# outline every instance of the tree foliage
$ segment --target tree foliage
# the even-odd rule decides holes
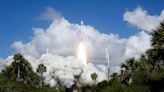
[[[95,92],[163,92],[164,90],[164,85],[163,87],[164,79],[164,21],[163,21],[158,28],[151,33],[152,35],[151,43],[152,47],[151,49],[147,50],[145,54],[141,55],[139,59],[129,58],[131,59],[126,60],[126,62],[121,64],[121,66],[120,64],[121,70],[119,74],[117,73],[112,74],[112,79],[108,81],[104,81],[98,84],[93,90]]]
[[[39,78],[38,77],[34,71],[33,70],[31,65],[22,55],[18,53],[19,54],[15,54],[13,58],[14,61],[11,63],[12,64],[8,66],[4,69],[2,71],[1,75],[2,75],[9,79],[10,80],[15,80],[20,82],[29,83],[34,83],[37,81],[35,80]]]
[[[42,87],[43,83],[43,73],[46,72],[46,68],[44,64],[39,64],[37,68],[37,73],[41,74],[40,75],[40,80],[41,80],[40,84]]]

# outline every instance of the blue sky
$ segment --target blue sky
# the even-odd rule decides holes
[[[41,11],[42,13],[46,7],[52,7],[58,11],[68,20],[73,23],[80,23],[81,20],[83,20],[85,24],[91,25],[103,33],[111,33],[118,34],[121,38],[125,37],[126,38],[140,31],[140,30],[135,27],[128,25],[127,22],[123,21],[123,15],[126,10],[134,10],[137,6],[141,6],[144,9],[148,11],[150,15],[159,15],[161,11],[164,7],[163,6],[163,2],[159,0],[160,1],[154,0],[123,0],[125,1],[117,0],[68,0],[16,0],[4,0],[0,1],[0,12],[1,10],[0,17],[0,57],[5,57],[9,55],[15,51],[11,48],[11,44],[15,41],[19,40],[25,42],[30,41],[33,34],[32,28],[35,27],[47,28],[51,22],[47,21],[42,21],[38,19],[40,15]]]

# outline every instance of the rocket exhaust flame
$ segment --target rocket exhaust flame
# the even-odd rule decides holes
[[[85,66],[87,64],[86,57],[86,51],[85,46],[83,41],[82,40],[79,44],[78,51],[77,58],[81,60]]]

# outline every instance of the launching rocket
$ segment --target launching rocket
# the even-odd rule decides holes
[[[80,30],[80,42],[83,42],[82,30]],[[81,26],[85,23],[83,21],[80,22]]]
[[[83,42],[83,38],[81,30],[80,33],[80,42]]]
[[[82,34],[82,30],[80,30],[80,41],[78,51],[77,58],[82,61],[85,66],[87,64],[86,57],[86,51],[84,42]],[[81,21],[81,25],[83,25],[83,21]]]

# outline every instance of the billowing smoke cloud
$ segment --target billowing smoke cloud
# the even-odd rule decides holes
[[[90,86],[101,81],[106,79],[105,74],[100,71],[92,64],[87,64],[89,65],[84,66],[82,62],[73,56],[64,57],[56,55],[50,54],[45,54],[41,56],[41,58],[37,61],[38,65],[39,63],[43,63],[47,68],[47,72],[43,74],[45,79],[44,81],[45,83],[50,85],[51,87],[59,85],[61,86],[65,86],[69,88],[70,87],[77,82],[78,82],[79,86],[90,85]],[[91,74],[94,73],[96,73],[98,76],[96,80],[95,81],[91,78]]]
[[[104,64],[105,60],[105,48],[109,48],[110,56],[110,64],[111,66],[118,65],[126,59],[130,57],[134,57],[138,56],[149,48],[150,48],[150,37],[146,32],[142,31],[133,36],[132,36],[128,38],[119,38],[119,36],[118,35],[101,33],[97,30],[91,26],[87,25],[83,25],[75,24],[69,22],[65,19],[63,18],[59,20],[54,22],[46,29],[45,30],[40,28],[34,28],[34,34],[33,38],[30,42],[24,43],[20,41],[18,41],[14,42],[12,46],[19,52],[26,56],[31,56],[35,58],[39,58],[43,53],[45,53],[47,48],[49,48],[49,52],[53,54],[56,54],[62,56],[69,56],[71,55],[76,56],[77,52],[77,47],[80,41],[80,32],[82,29],[82,34],[84,38],[84,42],[87,50],[87,61],[89,62],[93,62],[99,64]]]
[[[74,57],[73,56],[65,57],[60,56],[56,55],[48,54],[44,54],[46,55],[42,55],[40,59],[39,58],[38,63],[42,63],[47,67],[47,71],[44,75],[45,79],[45,83],[48,84],[50,84],[50,86],[54,86],[58,84],[57,83],[61,85],[69,87],[73,85],[75,80],[75,78],[73,77],[80,75],[80,74],[82,71],[82,67],[83,67],[81,62],[80,62]]]
[[[84,66],[82,61],[78,60],[77,58],[73,56],[69,56],[65,57],[49,53],[50,54],[45,53],[47,54],[43,54],[38,60],[34,60],[34,61],[27,56],[24,57],[33,65],[33,68],[36,72],[37,67],[39,64],[43,64],[45,65],[47,69],[45,73],[43,75],[45,84],[51,86],[49,87],[59,86],[63,86],[69,88],[73,85],[75,84],[80,87],[85,86],[91,86],[96,84],[101,81],[106,80],[106,77],[104,73],[96,68],[92,63],[89,63],[85,66]],[[9,56],[5,61],[7,62],[6,65],[7,66],[11,65],[11,64],[13,61],[13,56]],[[93,80],[91,76],[94,72],[95,74],[96,72],[97,76],[96,80]]]
[[[133,11],[126,11],[123,16],[124,20],[125,21],[126,21],[134,26],[135,26],[140,29],[143,30],[150,32],[154,29],[158,27],[160,22],[163,21],[164,21],[164,9],[162,10],[160,15],[159,16],[157,15],[150,15],[149,16],[148,11],[144,10],[140,7],[138,7]]]
[[[79,83],[83,86],[87,85],[91,86],[96,84],[102,81],[107,79],[107,77],[104,72],[101,71],[96,68],[92,63],[88,63],[83,69],[83,71],[80,77]],[[95,80],[92,79],[91,76],[94,72],[95,73],[97,74],[97,79]]]

